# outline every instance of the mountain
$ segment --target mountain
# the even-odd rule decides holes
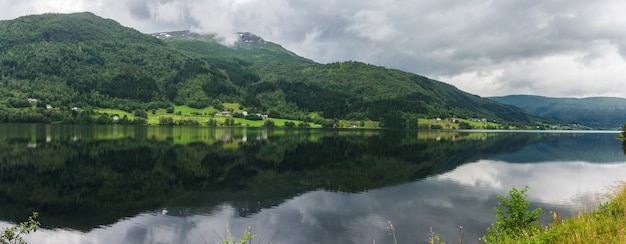
[[[239,41],[231,46],[223,46],[214,35],[203,35],[186,31],[167,32],[148,35],[123,26],[112,20],[99,17],[91,13],[51,14],[25,16],[12,20],[0,21],[0,121],[59,122],[89,122],[88,108],[77,115],[69,110],[74,107],[87,108],[92,107],[115,108],[131,111],[170,107],[174,105],[186,105],[197,108],[211,106],[223,110],[223,103],[237,103],[250,112],[266,113],[270,116],[319,122],[325,119],[376,120],[389,127],[408,127],[406,121],[421,117],[445,117],[484,118],[505,123],[534,124],[538,118],[517,108],[464,92],[450,85],[411,73],[355,62],[342,62],[327,64],[318,64],[251,33],[237,33]],[[31,110],[28,98],[38,99],[39,110]],[[58,110],[45,110],[44,104],[49,104]]]
[[[238,69],[234,63],[238,63],[245,66],[244,70],[254,73],[259,82],[249,84],[246,90],[255,95],[246,97],[247,104],[276,108],[289,112],[291,106],[308,111],[322,111],[326,118],[375,119],[385,117],[390,111],[398,110],[430,117],[446,117],[487,118],[507,122],[513,122],[530,124],[538,120],[535,116],[530,115],[516,108],[500,104],[462,91],[450,85],[414,74],[352,61],[327,64],[319,64],[305,58],[300,57],[276,44],[264,40],[250,33],[239,33],[241,40],[233,47],[226,47],[218,43],[210,36],[201,36],[188,32],[167,32],[154,34],[172,46],[186,51],[191,55],[210,63],[216,64],[228,71]],[[224,63],[224,59],[232,61]]]
[[[571,123],[576,123],[599,129],[620,129],[626,121],[626,99],[621,98],[607,97],[571,98],[557,98],[528,95],[509,95],[511,96],[491,97],[489,99],[505,104],[513,105],[538,116],[554,119]]]

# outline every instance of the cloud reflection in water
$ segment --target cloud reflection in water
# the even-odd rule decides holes
[[[226,224],[232,230],[234,238],[238,238],[247,227],[251,226],[256,241],[263,243],[371,243],[374,238],[380,243],[391,241],[387,227],[387,220],[393,221],[399,241],[403,243],[427,242],[430,227],[448,241],[456,241],[459,225],[464,226],[465,240],[470,242],[481,236],[494,217],[492,208],[497,205],[497,194],[506,195],[511,186],[522,187],[529,184],[529,198],[536,206],[540,206],[546,211],[555,210],[560,211],[565,215],[574,213],[584,207],[590,196],[607,191],[617,182],[626,180],[626,163],[598,164],[583,162],[510,163],[490,160],[481,160],[476,162],[463,165],[450,172],[418,181],[355,194],[320,191],[309,192],[293,198],[276,207],[265,209],[246,218],[236,217],[237,208],[225,204],[207,213],[188,216],[178,215],[172,210],[166,216],[159,212],[142,214],[86,233],[67,230],[40,230],[27,238],[30,243],[217,243],[226,236]]]

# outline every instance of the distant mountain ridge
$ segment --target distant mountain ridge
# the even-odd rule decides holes
[[[67,122],[78,121],[79,117],[68,108],[79,107],[117,108],[127,111],[145,110],[182,105],[198,108],[210,106],[221,109],[224,103],[239,103],[242,108],[252,112],[270,114],[270,117],[319,122],[338,119],[379,121],[386,127],[415,127],[410,122],[419,117],[440,117],[483,118],[509,124],[532,125],[541,119],[518,108],[506,105],[462,91],[453,86],[415,74],[356,62],[340,62],[328,64],[318,64],[251,33],[238,33],[240,40],[232,46],[221,45],[212,35],[200,35],[187,31],[167,32],[150,35],[123,26],[112,20],[102,18],[91,13],[49,14],[26,16],[12,20],[0,21],[0,84],[0,121]],[[51,111],[19,109],[28,107],[27,98],[37,98],[42,103],[60,109]]]
[[[622,98],[608,97],[570,98],[558,98],[530,95],[509,95],[511,96],[490,97],[488,98],[501,103],[518,107],[528,112],[542,117],[551,118],[572,123],[577,123],[599,129],[620,129],[626,121],[626,99]]]

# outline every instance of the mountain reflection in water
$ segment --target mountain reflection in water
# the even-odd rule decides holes
[[[417,132],[346,130],[297,130],[237,128],[37,125],[0,125],[0,183],[0,219],[13,222],[22,221],[32,211],[39,211],[43,229],[28,237],[35,243],[215,243],[225,236],[227,223],[236,238],[250,225],[257,241],[264,243],[368,243],[375,239],[381,243],[390,242],[386,221],[393,221],[400,243],[426,242],[430,226],[449,242],[457,238],[459,225],[463,225],[466,240],[477,240],[494,218],[493,207],[497,205],[496,194],[506,194],[511,186],[530,185],[529,198],[547,211],[556,210],[567,215],[581,209],[591,194],[605,191],[617,181],[626,179],[626,161],[619,141],[613,139],[614,134],[593,133]]]

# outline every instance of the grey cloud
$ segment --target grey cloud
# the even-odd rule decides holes
[[[147,7],[147,2],[149,1],[143,0],[127,0],[127,4],[129,12],[131,16],[139,20],[148,20],[152,17]]]
[[[255,1],[244,2],[229,10],[232,15],[224,17],[211,16],[211,10],[205,10],[206,15],[190,17],[198,23],[221,22],[214,25],[194,24],[199,29],[217,32],[225,36],[237,31],[249,31],[282,45],[301,55],[323,63],[350,60],[354,60],[413,72],[432,77],[453,76],[469,72],[487,73],[540,62],[547,57],[562,55],[571,55],[579,57],[575,61],[584,65],[606,56],[606,49],[598,48],[599,42],[615,45],[624,57],[624,36],[615,22],[598,20],[597,14],[616,2],[608,0],[600,1],[486,1],[476,0],[460,2],[454,1],[348,1],[325,0],[313,2],[284,0],[268,4]],[[523,72],[504,72],[499,81],[504,89],[499,93],[515,93],[519,91],[538,93],[541,82],[549,82],[553,75],[543,76],[537,73],[530,76]],[[201,8],[195,2],[191,1],[188,8]],[[577,90],[590,89],[581,82]],[[563,90],[563,94],[572,94],[571,90]]]
[[[519,93],[514,87],[526,87],[530,93],[541,94],[542,82],[562,83],[573,75],[559,76],[547,69],[537,70],[549,59],[560,56],[561,67],[568,67],[568,73],[584,71],[590,79],[607,72],[602,66],[611,66],[611,74],[616,74],[607,85],[615,86],[626,77],[614,71],[626,67],[626,32],[622,31],[626,19],[620,11],[626,8],[626,3],[613,0],[585,1],[581,0],[521,1],[495,1],[473,0],[466,1],[442,0],[405,1],[387,0],[380,1],[334,0],[304,1],[280,0],[270,2],[255,0],[122,0],[127,9],[109,9],[105,3],[98,9],[84,1],[89,10],[145,32],[151,32],[188,29],[209,33],[216,33],[229,42],[234,41],[233,32],[250,31],[267,40],[278,43],[300,55],[322,63],[353,60],[399,69],[431,77],[450,78],[443,81],[459,86],[471,82],[502,84],[497,90],[471,90],[480,95]],[[15,1],[11,0],[0,0],[6,6],[16,6],[16,13],[28,14],[29,9],[36,12],[42,0]],[[496,74],[489,77],[496,80],[477,80],[465,81],[459,79],[472,72]],[[596,84],[582,80],[576,85],[578,90],[592,90]],[[0,18],[14,17],[12,13],[0,11]],[[556,94],[568,95],[573,91],[557,89]],[[622,60],[614,60],[611,55],[620,54]],[[532,75],[518,70],[533,70]],[[610,93],[609,88],[605,88],[600,93]],[[507,84],[516,80],[519,84]]]

